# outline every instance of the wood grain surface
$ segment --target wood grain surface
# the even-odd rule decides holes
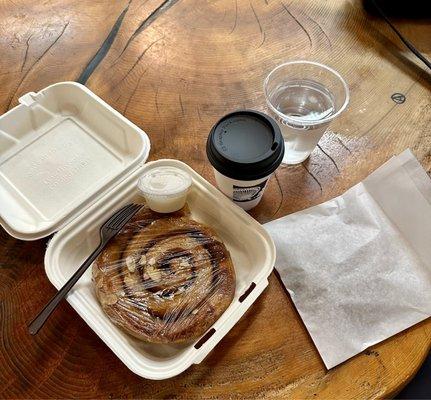
[[[80,81],[148,133],[152,143],[151,159],[174,158],[184,161],[210,181],[215,182],[205,154],[205,141],[211,125],[226,112],[241,108],[252,108],[265,111],[262,82],[267,73],[278,64],[290,59],[312,59],[331,65],[347,79],[351,92],[351,102],[346,112],[334,122],[308,161],[295,166],[281,166],[272,180],[261,203],[250,214],[262,223],[328,200],[360,181],[392,155],[410,147],[428,172],[431,167],[431,81],[429,72],[404,48],[382,22],[364,14],[360,0],[99,0],[95,1],[59,0],[4,0],[0,4],[0,113],[16,105],[19,96],[59,81]],[[273,273],[269,287],[241,320],[204,361],[175,378],[164,381],[151,381],[140,378],[129,371],[64,301],[37,337],[29,336],[25,327],[55,291],[44,273],[43,260],[47,239],[28,243],[17,240],[0,231],[0,398],[265,398],[377,398],[394,396],[414,375],[429,351],[431,342],[431,320],[426,321],[376,346],[330,371],[325,369],[290,299]],[[401,21],[395,23],[426,55],[431,56],[431,21]],[[406,97],[402,104],[395,103],[390,96],[399,92]]]

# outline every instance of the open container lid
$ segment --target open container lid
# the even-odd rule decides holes
[[[0,117],[0,223],[7,232],[18,239],[33,240],[50,235],[75,218],[147,160],[151,144],[146,133],[125,118],[83,85],[73,82],[62,82],[50,86],[36,93],[30,92],[19,99],[20,104]]]

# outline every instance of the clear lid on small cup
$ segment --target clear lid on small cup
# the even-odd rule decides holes
[[[190,175],[179,168],[166,166],[151,169],[143,174],[138,181],[138,188],[146,200],[149,207],[154,211],[164,213],[175,212],[184,206],[187,194],[192,182]]]
[[[150,196],[154,197],[163,196],[167,196],[167,197],[180,195],[187,192],[192,182],[190,175],[178,168],[172,167],[158,167],[148,171],[143,175],[141,177],[138,182],[138,188],[144,196]]]
[[[187,192],[191,185],[191,178],[189,174],[176,167],[165,166],[155,168],[148,171],[141,176],[138,182],[138,188],[144,196],[153,196],[151,197],[165,196],[169,197],[184,194]]]

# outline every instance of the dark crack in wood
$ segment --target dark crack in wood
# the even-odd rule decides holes
[[[67,28],[69,24],[69,20],[63,27],[60,33],[55,39],[43,52],[35,61],[26,71],[21,78],[10,98],[6,109],[8,110],[9,109],[16,94],[22,84],[25,80],[29,74],[30,72],[43,58],[59,40],[63,35]]]
[[[155,103],[157,114],[160,115],[158,100],[159,88],[159,86],[157,86],[155,94]]]
[[[166,131],[166,127],[167,126],[163,125],[163,135],[162,139],[163,145],[163,149],[167,149],[168,147],[166,140],[166,135],[167,137]]]
[[[133,90],[127,101],[123,111],[123,115],[126,116],[127,111],[130,104],[140,84],[141,80],[147,71],[146,69],[141,75],[138,80],[138,81]]]
[[[199,121],[203,122],[201,121],[203,121],[201,116],[199,104],[197,107],[197,112]]]
[[[335,136],[334,136],[335,138],[343,148],[347,150],[351,155],[352,152],[351,151],[344,143],[339,137]]]
[[[179,94],[179,103],[181,108],[181,112],[183,116],[185,115],[184,104],[183,106],[182,96],[180,92]]]
[[[120,28],[123,20],[129,8],[131,1],[130,0],[128,4],[117,19],[108,35],[96,53],[84,69],[76,81],[82,84],[86,84],[90,76],[105,57],[111,47],[114,40],[117,35]]]
[[[147,52],[158,42],[164,38],[165,37],[164,34],[161,38],[157,39],[154,41],[142,51],[140,55],[135,62],[129,69],[125,75],[124,76],[118,83],[120,83],[125,80],[128,76],[134,69],[139,63]]]
[[[259,46],[257,47],[259,48],[264,44],[266,37],[265,33],[262,27],[261,23],[257,14],[254,8],[251,0],[249,0],[250,5],[254,15],[259,27],[260,32],[262,39],[262,40]]]
[[[307,14],[303,12],[301,14],[305,16],[308,19],[314,23],[322,33],[326,39],[328,43],[331,50],[332,50],[332,45],[331,41],[329,37],[320,24],[315,20]]]
[[[302,163],[301,164],[303,167],[312,178],[318,185],[320,189],[321,194],[323,190],[322,187],[322,185],[321,184],[315,175],[309,171],[309,169],[304,165],[306,164]]]
[[[237,25],[238,9],[238,0],[235,0],[235,17],[233,26],[229,34],[232,34],[234,31]]]
[[[126,50],[130,44],[134,41],[137,36],[147,28],[162,14],[177,3],[180,0],[166,0],[150,14],[147,18],[145,18],[132,34],[128,40],[120,53],[113,63],[114,64],[119,60]]]
[[[223,22],[225,18],[227,13],[227,9],[225,9],[223,15],[222,20]]]
[[[34,34],[30,34],[26,41],[26,48],[23,60],[20,71],[22,72],[27,61],[28,54],[29,50],[30,40],[33,35]]]
[[[282,2],[281,3],[282,5],[285,10],[298,25],[304,32],[307,35],[309,42],[310,49],[312,46],[312,39],[306,28],[302,25],[299,21],[291,12],[286,5]]]
[[[324,154],[328,157],[335,167],[338,173],[340,172],[339,168],[337,164],[333,158],[322,148],[320,144],[317,144],[317,146],[323,154]]]
[[[275,170],[274,175],[280,194],[281,198],[278,206],[275,212],[271,217],[272,220],[276,215],[277,215],[283,204],[284,200],[284,194],[278,177],[276,172]]]

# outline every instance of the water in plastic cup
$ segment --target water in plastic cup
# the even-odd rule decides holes
[[[265,79],[264,88],[267,104],[273,117],[278,121],[285,141],[285,154],[283,162],[289,164],[296,164],[305,160],[312,152],[323,135],[331,120],[338,116],[347,106],[349,99],[349,93],[347,85],[343,78],[334,70],[322,64],[308,61],[294,61],[277,66]]]

